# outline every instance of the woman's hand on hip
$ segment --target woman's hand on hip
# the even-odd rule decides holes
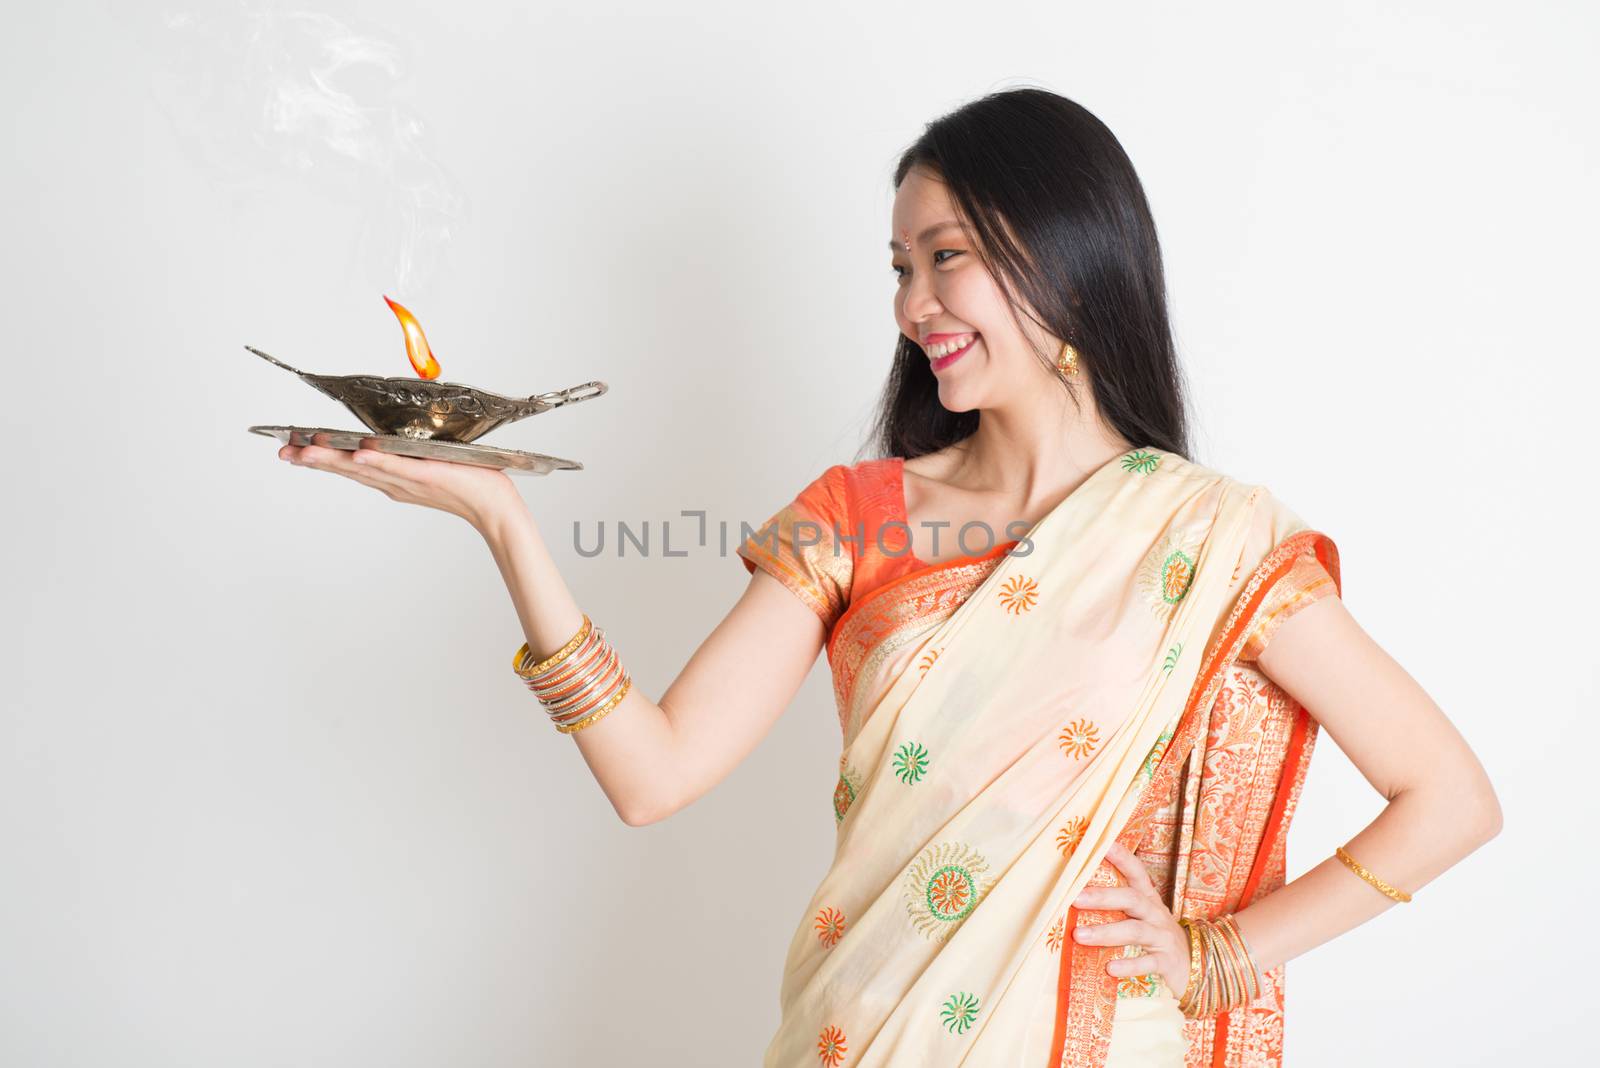
[[[509,507],[524,507],[518,491],[504,471],[480,465],[403,456],[365,448],[349,451],[317,443],[324,435],[313,435],[311,444],[304,446],[283,445],[278,452],[279,458],[294,464],[334,472],[378,490],[393,500],[434,508],[463,518],[483,533],[487,524]],[[372,439],[362,438],[363,446]]]
[[[1120,842],[1113,842],[1106,857],[1128,881],[1126,886],[1086,886],[1073,903],[1080,909],[1125,911],[1129,919],[1102,924],[1080,925],[1072,933],[1074,939],[1082,944],[1115,946],[1138,945],[1146,948],[1139,956],[1113,958],[1106,967],[1109,974],[1120,977],[1159,973],[1174,996],[1181,998],[1188,981],[1190,960],[1188,934],[1159,897],[1144,863]]]

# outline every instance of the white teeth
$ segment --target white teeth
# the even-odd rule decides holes
[[[951,352],[957,351],[970,342],[976,336],[972,334],[965,334],[944,342],[936,343],[928,349],[929,356],[935,359],[940,358]]]

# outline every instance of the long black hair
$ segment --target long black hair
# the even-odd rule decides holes
[[[1072,342],[1103,419],[1134,446],[1151,446],[1191,459],[1185,395],[1170,327],[1160,249],[1152,213],[1132,163],[1112,132],[1083,106],[1048,90],[1025,86],[984,95],[933,121],[900,158],[892,179],[896,191],[914,165],[943,180],[961,218],[975,236],[976,254],[996,279],[1019,319],[1028,311],[1017,303],[1019,291],[1049,334]],[[970,435],[978,427],[979,411],[951,412],[939,403],[935,374],[918,344],[901,334],[870,436],[880,455],[910,458],[941,449]],[[1036,353],[1054,374],[1056,354]]]

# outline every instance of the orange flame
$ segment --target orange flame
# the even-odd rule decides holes
[[[404,332],[407,354],[411,364],[419,377],[428,380],[436,379],[441,374],[441,368],[434,356],[419,323],[409,310],[384,295],[384,299],[399,320]]]

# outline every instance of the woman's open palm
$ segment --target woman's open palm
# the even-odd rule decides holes
[[[520,494],[503,470],[472,464],[397,455],[365,447],[373,439],[362,438],[362,448],[352,451],[325,445],[326,435],[313,435],[311,444],[304,446],[284,445],[278,452],[280,459],[303,466],[335,472],[378,490],[393,500],[434,508],[462,517],[482,532],[490,518],[509,505],[521,505]]]

